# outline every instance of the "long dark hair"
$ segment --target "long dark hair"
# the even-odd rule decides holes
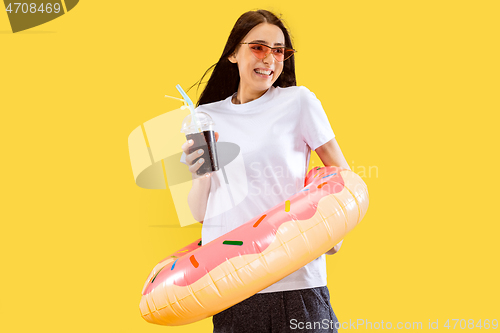
[[[222,54],[218,62],[209,68],[198,82],[194,84],[191,88],[198,84],[198,88],[201,84],[203,79],[209,72],[213,68],[210,78],[197,103],[197,106],[223,100],[235,93],[237,91],[240,79],[237,65],[230,62],[228,58],[236,49],[241,41],[248,33],[252,29],[259,24],[263,23],[267,23],[275,25],[281,29],[284,35],[286,48],[293,48],[290,36],[282,21],[274,14],[266,10],[248,11],[240,16],[233,28],[228,39]],[[287,87],[296,85],[296,81],[294,55],[284,62],[283,70],[278,79],[274,82],[273,86]]]

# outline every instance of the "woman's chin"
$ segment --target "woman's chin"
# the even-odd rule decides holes
[[[253,86],[259,91],[266,91],[271,87],[274,82],[275,81],[267,80],[269,81],[261,82],[255,82],[257,83]]]

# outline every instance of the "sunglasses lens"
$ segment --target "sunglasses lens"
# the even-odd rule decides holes
[[[250,49],[251,49],[255,56],[259,59],[264,59],[269,52],[270,50],[270,48],[266,46],[258,44],[249,44]]]
[[[273,49],[273,54],[276,60],[280,62],[282,62],[284,60],[284,56],[285,50],[284,48],[276,48],[278,49]]]
[[[271,48],[265,45],[253,43],[250,43],[249,46],[254,55],[259,59],[263,59],[272,51],[273,55],[278,62],[281,62],[287,59],[293,55],[295,51],[291,49],[287,49],[283,47],[275,48],[271,49]]]

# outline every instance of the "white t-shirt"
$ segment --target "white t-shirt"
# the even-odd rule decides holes
[[[218,171],[212,174],[210,191],[202,229],[202,243],[206,244],[254,218],[292,196],[303,188],[311,150],[315,150],[335,137],[321,103],[311,91],[301,85],[286,88],[272,87],[260,98],[243,104],[232,104],[232,96],[221,101],[199,106],[196,110],[205,112],[211,116],[215,123],[215,129],[219,134],[219,143],[230,142],[239,146],[240,150],[238,157]],[[305,266],[260,292],[260,293],[302,289],[326,286],[327,282],[325,254]],[[185,164],[185,153],[181,158],[181,162]]]

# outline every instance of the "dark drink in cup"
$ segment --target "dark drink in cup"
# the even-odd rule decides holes
[[[189,149],[190,154],[198,150],[199,149],[203,149],[203,153],[200,157],[195,159],[193,163],[196,163],[200,158],[204,158],[204,162],[201,166],[197,171],[197,175],[202,175],[208,173],[219,170],[216,148],[215,132],[206,130],[200,133],[195,133],[186,135],[186,140],[193,140],[193,145]]]
[[[193,162],[194,165],[201,157],[205,160],[197,171],[197,175],[201,175],[219,170],[216,146],[215,133],[213,127],[215,124],[209,115],[203,112],[196,112],[197,121],[193,121],[191,114],[184,119],[181,132],[186,133],[186,140],[193,140],[193,144],[189,149],[189,154],[193,153],[200,149],[203,149],[203,154],[196,158]]]

